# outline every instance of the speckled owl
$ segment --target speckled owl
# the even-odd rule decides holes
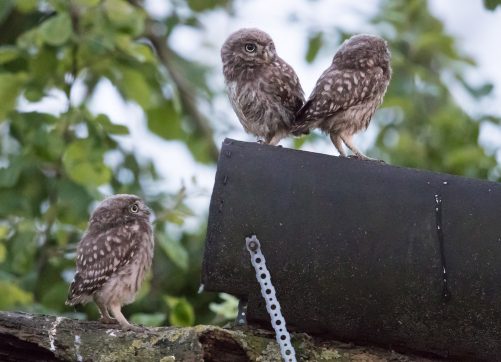
[[[101,315],[100,322],[109,324],[118,322],[124,329],[138,329],[138,327],[131,325],[122,314],[121,309],[123,305],[132,303],[152,262],[154,241],[151,224],[149,220],[150,210],[139,197],[133,195],[119,194],[110,197],[101,202],[92,214],[86,231],[77,248],[76,267],[76,274],[71,284],[68,298],[66,304],[70,305],[83,304],[93,300],[98,307]]]
[[[278,144],[280,140],[288,135],[296,113],[304,103],[304,94],[298,78],[292,67],[277,55],[273,41],[268,34],[258,29],[250,28],[244,28],[230,35],[223,45],[221,51],[225,81],[232,106],[246,132],[253,134],[266,143],[272,145]]]
[[[312,93],[307,101],[297,114],[292,133],[296,135],[306,133],[313,128],[319,128],[330,136],[331,140],[341,156],[346,156],[343,147],[343,142],[353,153],[354,157],[362,159],[370,159],[357,149],[352,140],[354,134],[367,128],[374,113],[381,103],[391,78],[390,53],[386,41],[378,36],[370,35],[355,35],[344,42],[334,56],[332,63],[319,79]]]

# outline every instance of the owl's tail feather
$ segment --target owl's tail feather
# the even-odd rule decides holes
[[[306,110],[309,106],[311,102],[309,99],[299,110],[296,114],[295,117],[294,121],[291,127],[290,133],[294,135],[295,136],[308,135],[311,127],[311,126],[310,122],[306,119]]]
[[[79,304],[85,304],[92,300],[92,296],[90,295],[85,294],[81,295],[72,295],[70,294],[65,302],[65,305],[72,306]]]
[[[73,282],[70,287],[69,293],[66,302],[65,300],[65,305],[67,305],[72,306],[80,303],[80,299],[79,296],[75,294],[74,282]]]
[[[65,300],[65,305],[73,306],[77,304],[84,304],[92,299],[92,295],[87,293],[82,290],[82,281],[80,276],[77,272],[73,281],[70,286],[68,296],[66,302]]]
[[[299,136],[306,135],[310,133],[310,126],[307,124],[293,124],[291,128],[290,133],[295,136]]]

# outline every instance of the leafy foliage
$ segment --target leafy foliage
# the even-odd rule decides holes
[[[7,0],[0,3],[0,195],[0,309],[18,308],[57,313],[72,313],[64,304],[74,264],[75,247],[85,227],[93,201],[103,198],[103,193],[135,193],[143,196],[156,213],[155,232],[158,240],[153,273],[139,297],[139,301],[127,310],[134,321],[154,326],[169,322],[179,325],[195,324],[195,315],[192,303],[198,307],[198,319],[208,321],[212,315],[208,308],[211,296],[192,301],[197,292],[203,229],[194,233],[170,231],[169,225],[183,226],[186,218],[195,215],[187,206],[185,187],[171,195],[150,186],[160,181],[154,165],[149,161],[141,160],[121,146],[119,137],[129,134],[128,126],[113,123],[105,114],[94,114],[88,106],[98,86],[104,80],[110,81],[125,101],[137,103],[145,113],[150,131],[167,140],[183,140],[199,162],[214,162],[217,154],[209,125],[202,125],[196,102],[186,102],[182,95],[209,97],[209,93],[198,93],[197,88],[206,89],[205,70],[195,79],[178,84],[173,80],[171,62],[180,70],[193,68],[193,64],[187,62],[168,47],[167,30],[160,22],[151,18],[139,3],[124,0],[24,1]],[[59,114],[27,110],[54,97],[60,99],[63,106]],[[193,17],[199,12],[229,4],[224,1],[212,1],[210,7],[189,1]],[[95,307],[79,309],[95,318]],[[82,100],[76,100],[72,94],[77,90],[84,95]]]
[[[499,0],[484,0],[484,5],[487,9],[491,10],[495,10],[500,4],[501,6],[501,1]]]

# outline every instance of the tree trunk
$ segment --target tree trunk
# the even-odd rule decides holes
[[[268,362],[281,361],[278,346],[271,332],[250,327],[229,329],[212,326],[146,328],[141,332],[124,331],[95,322],[74,320],[62,317],[29,314],[14,312],[0,312],[0,361],[133,361],[211,361],[234,362],[259,361]],[[424,358],[396,353],[392,351],[373,347],[362,347],[334,341],[320,341],[301,333],[294,333],[292,338],[299,361],[347,361],[351,360],[366,361],[427,361]]]

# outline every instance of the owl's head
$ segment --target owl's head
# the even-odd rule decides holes
[[[334,57],[333,62],[346,66],[350,65],[355,68],[364,68],[377,66],[385,69],[389,68],[391,56],[387,43],[383,38],[375,35],[363,34],[359,34],[351,37],[343,43]]]
[[[93,212],[90,219],[90,224],[98,226],[126,224],[135,220],[139,220],[148,221],[151,211],[145,203],[137,195],[123,194],[118,194],[109,197],[102,201]]]
[[[269,35],[265,32],[255,28],[244,28],[235,32],[228,37],[221,49],[221,54],[223,65],[223,70],[226,77],[234,75],[233,73],[244,70],[247,68],[254,68],[263,65],[269,64],[276,58],[276,51],[273,41]]]

